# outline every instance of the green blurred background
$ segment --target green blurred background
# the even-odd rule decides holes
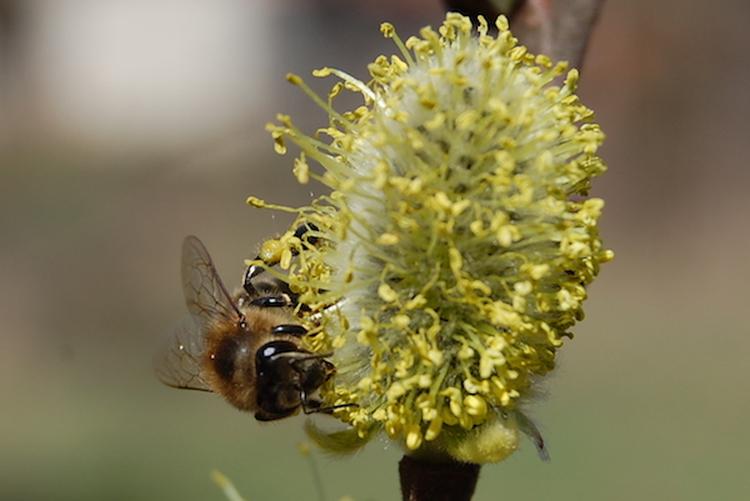
[[[254,255],[257,242],[284,229],[290,220],[244,206],[248,194],[295,206],[321,191],[297,185],[291,173],[291,157],[276,157],[263,126],[277,112],[291,113],[309,131],[326,119],[300,92],[283,82],[287,70],[305,75],[315,67],[332,64],[363,76],[367,61],[394,48],[377,32],[380,20],[392,20],[404,36],[443,17],[438,0],[397,1],[0,0],[0,432],[0,500],[165,499],[225,499],[208,475],[215,467],[230,477],[247,500],[317,498],[309,462],[297,451],[304,417],[263,425],[211,395],[167,389],[153,377],[152,358],[158,344],[186,314],[179,283],[179,252],[182,236],[193,233],[204,239],[227,283],[239,283],[243,259]],[[601,233],[618,255],[592,287],[585,320],[561,353],[559,369],[545,383],[547,395],[532,407],[550,446],[552,463],[540,463],[529,443],[507,462],[483,468],[476,500],[745,499],[747,495],[750,331],[745,317],[750,279],[747,147],[750,127],[749,2],[738,0],[708,2],[609,0],[593,35],[580,92],[609,136],[602,153],[611,168],[593,190],[607,202]],[[386,443],[371,443],[363,453],[344,460],[314,455],[329,499],[388,500],[398,498],[396,465],[401,452]]]

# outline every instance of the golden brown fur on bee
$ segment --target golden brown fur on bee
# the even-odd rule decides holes
[[[275,325],[294,323],[294,318],[288,310],[270,310],[251,306],[242,309],[246,323],[246,327],[230,322],[217,324],[207,331],[205,339],[206,345],[201,363],[203,373],[207,382],[213,391],[222,395],[233,405],[239,409],[251,411],[257,410],[257,387],[256,355],[261,346],[270,341],[288,341],[299,345],[299,338],[289,335],[270,334]]]

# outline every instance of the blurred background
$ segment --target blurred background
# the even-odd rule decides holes
[[[298,452],[303,417],[263,425],[213,396],[163,388],[152,375],[152,357],[161,340],[186,315],[179,278],[180,244],[187,233],[202,237],[228,284],[238,284],[245,258],[252,257],[260,240],[284,229],[290,220],[245,206],[248,194],[294,206],[320,192],[297,184],[291,174],[291,156],[277,157],[263,125],[278,112],[291,113],[306,131],[323,123],[325,115],[283,79],[287,70],[306,75],[314,68],[333,64],[362,77],[368,61],[395,48],[377,32],[380,21],[392,20],[404,37],[443,18],[439,0],[0,0],[0,451],[0,500],[225,499],[208,475],[215,467],[230,477],[247,500],[317,498],[309,460]],[[561,353],[560,367],[546,384],[548,395],[532,410],[549,443],[553,462],[542,464],[529,443],[506,463],[484,467],[476,500],[741,499],[748,488],[750,328],[745,316],[750,279],[747,147],[750,127],[749,3],[742,0],[707,2],[609,0],[594,31],[579,92],[609,136],[602,153],[611,170],[595,183],[594,194],[607,200],[601,233],[617,256],[592,287],[585,320]],[[327,499],[396,500],[398,450],[374,442],[362,453],[344,461],[315,455]]]

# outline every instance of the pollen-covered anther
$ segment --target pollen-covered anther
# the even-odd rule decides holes
[[[266,206],[266,202],[263,200],[259,198],[252,196],[251,196],[246,199],[246,203],[249,205],[254,206],[252,207],[262,208]]]
[[[406,437],[406,445],[409,450],[415,450],[419,448],[422,443],[423,438],[420,426],[417,424],[411,424],[405,429]]]
[[[301,184],[308,184],[310,177],[309,170],[309,165],[306,160],[304,153],[303,152],[295,161],[293,172],[297,180]]]
[[[410,322],[410,320],[409,316],[404,314],[400,314],[393,317],[393,325],[401,329],[405,329],[409,326]]]
[[[383,283],[378,288],[378,295],[384,302],[391,303],[397,301],[399,296],[397,292],[391,287],[387,284]]]
[[[469,395],[464,398],[464,406],[466,410],[466,413],[472,416],[481,420],[487,415],[488,408],[486,402],[482,397],[475,395]]]
[[[443,422],[442,418],[438,416],[433,419],[430,422],[425,433],[425,437],[424,437],[426,441],[430,441],[435,440],[438,436],[442,428]]]
[[[390,246],[398,244],[399,240],[399,236],[395,234],[391,233],[383,233],[377,240],[378,244],[386,246]]]

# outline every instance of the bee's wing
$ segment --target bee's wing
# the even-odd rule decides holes
[[[239,323],[243,317],[223,284],[205,247],[197,237],[189,236],[184,239],[182,250],[182,283],[186,304],[193,317],[199,324],[204,332],[208,331],[214,324],[230,321]]]
[[[191,325],[186,324],[177,329],[167,345],[159,352],[155,361],[155,370],[158,377],[164,384],[175,388],[211,391],[210,387],[203,377],[201,369],[201,358],[203,350],[203,336],[195,322],[190,322]]]
[[[184,296],[193,321],[187,322],[175,331],[168,344],[159,354],[156,361],[156,371],[160,380],[167,385],[178,388],[212,391],[202,374],[201,363],[205,347],[205,337],[215,325],[229,322],[240,323],[244,319],[220,279],[206,248],[196,236],[189,236],[183,241],[181,271]]]

